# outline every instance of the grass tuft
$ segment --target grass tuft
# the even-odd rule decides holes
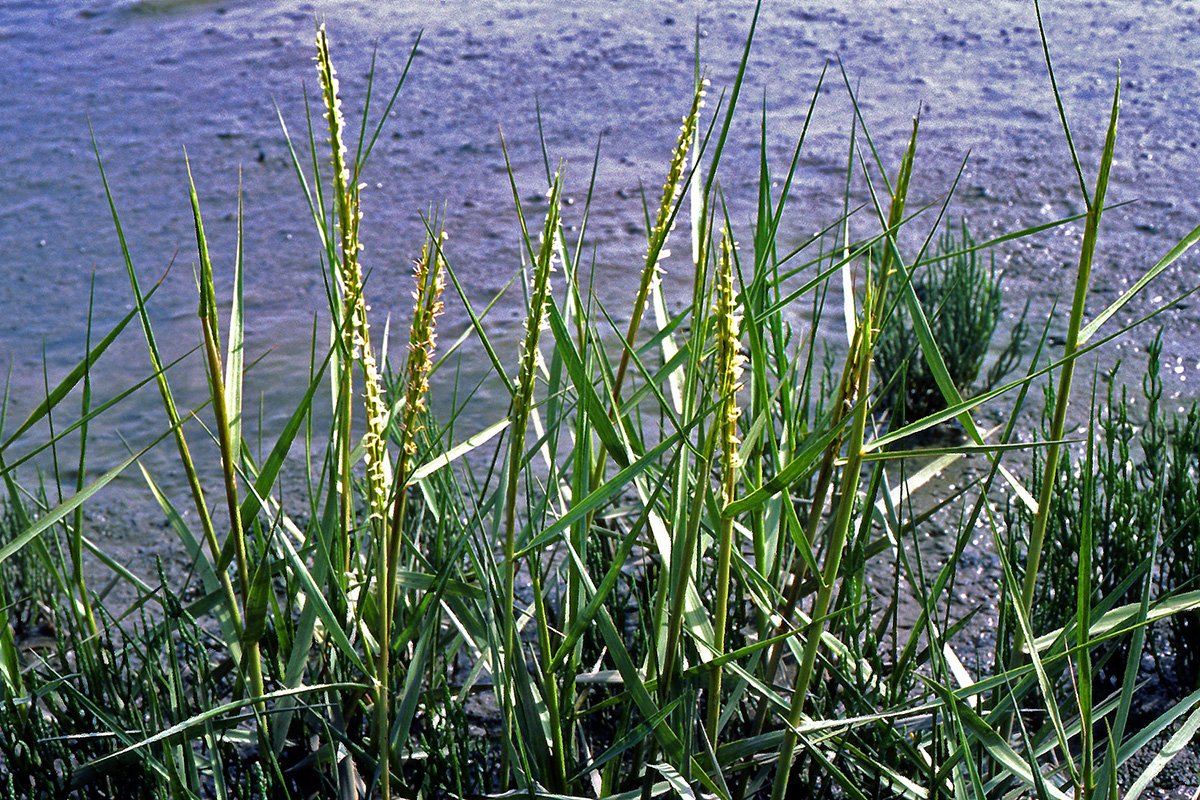
[[[988,243],[942,230],[948,204],[913,210],[907,190],[916,171],[918,120],[899,164],[884,163],[856,99],[845,164],[843,214],[791,250],[787,232],[813,227],[784,213],[805,137],[781,169],[771,162],[764,112],[755,198],[728,198],[718,177],[750,53],[750,37],[728,100],[708,116],[700,64],[656,206],[643,201],[648,242],[627,257],[640,276],[631,307],[609,308],[595,294],[591,215],[599,153],[582,210],[562,201],[569,183],[543,146],[549,189],[542,219],[527,220],[510,165],[521,260],[511,265],[525,318],[519,350],[489,339],[489,312],[469,302],[469,235],[447,239],[433,214],[414,269],[405,357],[388,363],[386,326],[374,342],[367,297],[387,293],[360,260],[361,174],[405,80],[377,119],[366,102],[354,142],[322,24],[315,44],[327,138],[311,118],[289,152],[321,243],[316,255],[328,290],[327,340],[314,327],[307,378],[269,447],[247,448],[244,271],[240,207],[231,299],[222,303],[194,185],[199,352],[164,364],[112,189],[105,185],[135,308],[114,328],[88,339],[79,363],[0,444],[0,783],[12,796],[177,798],[376,797],[767,798],[1086,798],[1136,796],[1200,730],[1197,682],[1200,411],[1165,418],[1155,344],[1143,381],[1147,424],[1135,435],[1135,408],[1114,381],[1101,403],[1074,390],[1074,363],[1119,332],[1096,336],[1118,310],[1200,239],[1198,227],[1136,280],[1134,289],[1085,324],[1091,268],[1115,145],[1120,93],[1114,95],[1099,176],[1090,195],[1065,351],[1051,349],[1052,310],[1036,339],[1021,322],[987,373],[988,342],[1000,318],[1000,279],[978,254],[1073,220],[1004,233]],[[145,453],[134,453],[100,477],[65,488],[59,442],[87,438],[135,388],[93,406],[91,368],[136,318],[164,414],[156,440],[172,439],[188,496],[176,499],[139,463],[146,488],[192,563],[186,578],[123,564],[88,536],[87,504]],[[661,287],[667,240],[680,217],[690,221],[692,300],[670,313]],[[444,353],[435,349],[446,281],[458,292],[469,327]],[[969,580],[1004,608],[990,653],[974,647],[993,607],[964,608],[958,598]],[[1179,687],[1180,700],[1144,720],[1133,703],[1145,679]],[[911,437],[945,420],[960,419],[971,443],[911,449]],[[198,408],[180,408],[172,384],[182,369],[203,370],[210,392]],[[952,490],[930,488],[965,455],[978,456],[987,474]],[[1041,388],[1049,400],[1042,430],[1017,436],[1028,393]],[[477,390],[494,390],[508,402],[475,428],[464,411]],[[1093,409],[1082,457],[1067,436],[1066,403]],[[995,543],[1002,576],[970,576],[980,536]],[[998,442],[976,427],[971,413],[984,402],[1007,420]],[[491,368],[479,386],[460,386],[451,353]],[[1173,653],[1174,680],[1138,671],[1143,654]],[[728,208],[754,202],[754,222],[740,245]],[[54,466],[48,477],[26,484],[30,461],[42,455]],[[871,198],[856,212],[848,196],[860,181]],[[1143,765],[1125,788],[1117,783],[1138,753]],[[994,509],[1002,486],[1014,495],[1003,518]],[[844,331],[848,349],[821,349]],[[307,488],[284,493],[285,474]]]

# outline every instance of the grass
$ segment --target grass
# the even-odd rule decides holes
[[[462,289],[468,246],[446,238],[432,216],[413,278],[414,309],[403,356],[393,363],[369,324],[369,294],[382,291],[360,264],[358,176],[401,90],[402,77],[382,114],[365,102],[357,135],[346,119],[323,26],[317,44],[325,125],[310,121],[290,153],[317,232],[329,303],[328,339],[313,337],[308,384],[264,457],[245,444],[243,263],[238,249],[229,304],[218,303],[200,206],[193,187],[200,327],[196,342],[210,392],[200,408],[179,408],[158,349],[139,276],[121,233],[117,187],[109,195],[136,308],[99,341],[27,419],[0,433],[6,516],[0,547],[5,593],[0,630],[0,763],[10,795],[36,797],[667,797],[1133,797],[1200,726],[1200,693],[1127,731],[1147,628],[1164,620],[1191,632],[1200,594],[1182,577],[1158,590],[1104,584],[1092,492],[1056,491],[1076,360],[1122,332],[1105,327],[1111,316],[1200,238],[1196,229],[1116,302],[1085,324],[1090,272],[1116,140],[1120,93],[1115,94],[1094,190],[1078,172],[1088,209],[1064,351],[1053,350],[1043,330],[1023,375],[963,401],[964,381],[919,290],[948,260],[965,265],[1035,228],[980,242],[945,239],[930,252],[950,200],[914,209],[906,193],[919,163],[917,121],[899,165],[884,162],[859,114],[849,135],[845,186],[865,184],[870,202],[838,220],[789,251],[787,199],[805,141],[781,170],[762,155],[752,236],[738,243],[718,177],[753,39],[752,27],[736,80],[710,111],[699,72],[660,192],[642,201],[647,234],[633,307],[606,309],[594,294],[587,201],[567,216],[563,181],[546,153],[547,202],[530,218],[510,177],[523,248],[518,280],[528,313],[517,353],[487,338],[485,317]],[[27,490],[17,471],[70,436],[81,444],[109,410],[90,405],[90,368],[135,320],[142,328],[165,418],[159,439],[172,439],[189,496],[170,498],[144,468],[145,484],[195,563],[188,586],[127,570],[88,539],[81,508],[144,453],[63,493],[58,471]],[[964,663],[963,632],[974,612],[951,601],[965,547],[981,526],[1011,559],[994,590],[1008,610],[992,663]],[[508,401],[488,426],[462,434],[455,423],[474,390],[447,374],[449,417],[431,415],[430,377],[471,346],[493,367],[488,379]],[[880,414],[888,388],[874,368],[903,324],[910,375],[918,363],[941,399],[904,416]],[[1020,445],[1015,427],[1031,390],[1058,380],[1042,439]],[[930,494],[928,480],[968,453],[983,456],[987,474],[961,491]],[[468,333],[445,348],[435,335],[444,292],[453,292],[471,322]],[[935,513],[958,519],[947,558],[921,554],[921,534]],[[971,440],[964,446],[911,449],[914,434],[956,418]],[[119,608],[84,577],[83,556],[106,566],[135,600]],[[1141,574],[1173,575],[1159,560],[1180,545],[1163,515]],[[1117,787],[1117,768],[1164,731],[1174,731],[1129,786]],[[1064,564],[1049,533],[1069,517],[1081,519],[1078,564]],[[1114,636],[1126,634],[1129,664],[1110,693],[1099,677]],[[691,282],[693,299],[679,314],[666,314],[661,280]],[[30,651],[26,635],[43,605],[54,619],[49,649]],[[1005,487],[1026,506],[1009,528],[993,513],[992,498]],[[680,216],[690,217],[691,260],[666,258]],[[1044,477],[1028,486],[1005,464],[1035,450]],[[995,443],[972,418],[985,402],[1009,421]],[[289,468],[307,478],[304,497],[284,503],[279,478]],[[1176,458],[1178,476],[1153,485],[1186,495],[1192,461]],[[989,275],[972,268],[953,291],[988,292]],[[1049,584],[1063,611],[1051,620],[1032,601]],[[823,360],[820,342],[843,327],[848,347]],[[44,421],[59,434],[29,446],[21,436]],[[207,458],[221,465],[217,485],[201,478]],[[1173,440],[1187,444],[1197,425],[1184,420]],[[791,322],[797,306],[812,308],[811,325]]]
[[[956,389],[965,397],[974,390],[987,391],[999,385],[1019,364],[1027,332],[1028,303],[978,388],[975,384],[989,355],[989,348],[1002,317],[1002,277],[996,272],[993,252],[988,268],[981,265],[974,241],[963,220],[959,237],[949,228],[938,241],[934,264],[913,277],[912,285]],[[919,343],[907,315],[899,305],[901,287],[893,284],[894,319],[883,326],[874,353],[882,384],[882,402],[903,420],[920,418],[945,408],[945,399],[923,360],[918,357]],[[877,244],[871,255],[878,262],[882,249]]]
[[[1136,604],[1145,593],[1155,601],[1195,589],[1195,556],[1200,538],[1200,510],[1196,494],[1197,424],[1200,414],[1195,403],[1185,411],[1169,417],[1161,408],[1163,385],[1160,375],[1161,333],[1148,346],[1141,389],[1142,405],[1135,404],[1126,387],[1117,381],[1119,365],[1106,375],[1107,393],[1093,420],[1089,444],[1082,453],[1077,446],[1059,465],[1052,502],[1046,566],[1035,591],[1034,625],[1043,630],[1064,626],[1076,612],[1076,585],[1080,580],[1077,556],[1086,537],[1092,540],[1095,555],[1083,580],[1095,588],[1093,603],[1107,607]],[[1174,667],[1168,671],[1159,663],[1160,679],[1177,681],[1183,689],[1195,689],[1200,676],[1196,655],[1196,613],[1188,610],[1157,626],[1163,650],[1156,654]],[[1118,685],[1128,658],[1130,636],[1113,639],[1097,652],[1099,674]],[[1011,505],[1007,527],[1018,542],[1032,520],[1024,506]],[[1150,559],[1157,549],[1163,552],[1159,564]]]

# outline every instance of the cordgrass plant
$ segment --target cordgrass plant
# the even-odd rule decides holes
[[[979,386],[975,385],[989,356],[989,348],[1002,316],[1002,276],[996,273],[994,252],[987,267],[980,263],[975,244],[963,220],[958,236],[949,227],[938,241],[932,265],[913,273],[912,284],[954,385],[963,396],[997,387],[1019,364],[1028,330],[1026,323],[1029,304],[1010,330],[1006,344],[995,358]],[[876,364],[885,387],[882,404],[904,419],[919,419],[946,407],[944,398],[924,360],[919,357],[919,342],[900,299],[901,287],[893,284],[890,302],[896,309],[882,326],[876,348]],[[881,258],[879,245],[869,251],[877,264]]]
[[[433,214],[414,271],[413,312],[402,366],[388,360],[386,335],[373,340],[366,296],[385,291],[360,261],[361,176],[383,124],[396,105],[404,75],[374,125],[369,91],[354,142],[322,25],[316,47],[325,127],[312,123],[289,150],[316,229],[329,302],[328,340],[314,334],[308,382],[265,457],[246,445],[242,400],[245,348],[240,216],[232,301],[220,308],[196,190],[189,186],[196,228],[200,363],[211,391],[197,409],[180,408],[159,349],[112,192],[109,196],[136,307],[63,378],[0,445],[9,521],[0,549],[0,568],[35,569],[55,623],[54,651],[33,659],[22,646],[31,607],[20,585],[7,586],[0,637],[0,768],[9,789],[27,796],[264,797],[833,797],[1117,797],[1116,768],[1170,725],[1178,730],[1127,790],[1132,798],[1200,727],[1200,694],[1192,694],[1137,731],[1126,731],[1138,674],[1128,667],[1109,697],[1095,680],[1111,637],[1130,632],[1129,663],[1137,664],[1148,624],[1172,618],[1188,632],[1200,593],[1181,579],[1151,596],[1148,584],[1106,585],[1091,524],[1081,529],[1077,589],[1058,588],[1062,615],[1034,614],[1033,592],[1061,570],[1046,535],[1063,516],[1089,520],[1093,495],[1053,494],[1075,359],[1119,333],[1103,328],[1117,311],[1200,238],[1194,230],[1115,303],[1085,324],[1088,280],[1115,143],[1120,95],[1114,97],[1096,188],[1091,193],[1065,352],[1053,352],[1043,331],[1023,376],[962,400],[969,383],[938,344],[941,307],[921,296],[923,270],[967,264],[950,280],[991,299],[991,273],[977,269],[976,255],[1075,218],[978,242],[938,239],[953,194],[914,210],[907,189],[919,165],[917,121],[897,166],[876,149],[854,96],[841,217],[792,250],[784,246],[790,190],[820,86],[789,164],[770,164],[764,113],[755,221],[741,245],[719,178],[753,42],[753,23],[735,81],[710,112],[699,65],[657,205],[645,200],[646,246],[630,256],[641,273],[633,308],[607,309],[595,293],[588,201],[565,217],[566,180],[545,151],[547,198],[541,219],[528,219],[511,169],[526,320],[518,350],[496,343],[463,285],[470,246],[445,238]],[[195,564],[188,586],[132,572],[90,541],[80,508],[143,455],[140,451],[73,493],[22,490],[17,471],[70,435],[81,443],[112,405],[90,404],[89,369],[135,319],[142,328],[165,418],[159,439],[173,439],[193,512],[187,515],[144,467],[145,483]],[[953,603],[962,554],[981,526],[1008,547],[991,502],[1005,486],[1021,500],[1030,533],[996,590],[1011,611],[991,665],[959,657],[974,611]],[[491,422],[462,434],[459,418],[470,392],[443,373],[451,355],[476,345],[508,404]],[[884,418],[887,327],[902,317],[912,334],[903,357],[931,380],[930,403]],[[1016,425],[1029,390],[1059,373],[1049,425],[1033,445],[1016,442]],[[931,479],[968,453],[984,457],[987,473],[973,484],[927,498]],[[1142,574],[1151,576],[1160,551],[1195,560],[1171,532],[1191,514],[1184,505],[1160,518]],[[441,353],[433,346],[444,286],[451,286],[470,328]],[[137,599],[121,608],[82,578],[85,551]],[[920,535],[935,513],[958,517],[948,556],[923,554]],[[957,418],[971,441],[955,447],[909,448],[915,433]],[[1027,488],[1004,460],[1033,447],[1048,478]],[[1003,405],[1008,422],[996,442],[971,418],[981,404]],[[1156,472],[1161,496],[1194,473],[1192,456]],[[690,281],[692,301],[669,315],[661,280]],[[278,481],[288,465],[308,482],[302,500],[284,504]],[[665,247],[679,219],[690,219],[690,259]],[[429,393],[452,386],[449,418],[434,419]],[[77,388],[86,398],[71,425],[56,425]],[[843,355],[819,356],[824,340],[845,330]],[[199,458],[220,464],[220,486],[205,486]],[[45,421],[51,437],[28,446],[22,436]],[[1189,448],[1197,425],[1185,420],[1173,440]],[[866,207],[851,209],[852,186],[865,187]],[[811,322],[793,322],[796,303],[812,308]],[[225,514],[209,512],[214,491],[224,498]],[[844,320],[825,314],[840,296]]]

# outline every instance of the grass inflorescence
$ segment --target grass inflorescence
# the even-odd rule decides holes
[[[289,146],[319,239],[329,303],[328,338],[313,341],[307,381],[266,453],[246,446],[242,391],[246,371],[241,216],[231,301],[220,303],[196,190],[189,186],[195,223],[201,358],[209,393],[197,409],[179,407],[132,257],[120,238],[135,309],[110,331],[12,432],[0,431],[4,499],[0,545],[0,781],[12,797],[720,797],[1086,798],[1136,796],[1200,727],[1200,694],[1192,693],[1151,719],[1131,718],[1142,653],[1168,631],[1182,686],[1197,680],[1197,412],[1167,422],[1154,360],[1145,375],[1150,421],[1134,444],[1124,394],[1097,405],[1082,462],[1069,447],[1065,410],[1076,360],[1107,339],[1112,315],[1200,238],[1194,230],[1115,303],[1087,323],[1088,283],[1115,146],[1120,94],[1115,95],[1094,190],[1079,176],[1088,209],[1064,351],[1020,322],[999,358],[987,356],[1003,303],[990,252],[1038,228],[984,241],[940,232],[951,198],[915,211],[907,190],[920,163],[916,120],[899,164],[885,162],[857,110],[846,160],[846,214],[794,249],[785,246],[789,191],[805,142],[780,174],[762,150],[754,227],[740,244],[718,176],[750,53],[750,39],[734,85],[710,113],[699,68],[656,206],[643,205],[647,242],[631,258],[640,276],[631,308],[606,309],[594,292],[588,213],[565,204],[566,172],[549,173],[542,217],[528,220],[510,168],[526,320],[516,349],[492,340],[463,283],[470,243],[446,236],[432,213],[408,289],[372,282],[360,258],[361,172],[404,79],[375,126],[349,127],[323,25],[316,41],[325,132]],[[90,368],[135,319],[142,327],[165,420],[158,440],[173,439],[188,497],[177,501],[143,468],[144,482],[194,565],[185,586],[125,567],[87,537],[84,506],[146,451],[64,494],[58,475],[26,488],[17,473],[60,438],[28,445],[28,431],[64,416],[77,387],[85,398],[68,431],[85,455],[89,427],[107,419],[90,401]],[[1004,609],[991,658],[971,658],[965,633],[996,608],[963,608],[953,600],[965,552],[984,530],[1004,557],[987,590]],[[505,403],[491,422],[460,435],[464,391],[438,368],[474,345]],[[405,292],[414,298],[403,359],[389,360],[385,335],[373,339],[367,296]],[[1035,442],[1020,443],[1015,424],[1036,387],[1046,387],[1046,422]],[[983,460],[986,474],[962,488],[934,490],[935,478],[968,454]],[[445,301],[462,308],[469,330],[441,353],[436,326]],[[914,435],[957,419],[967,444],[913,447]],[[922,551],[923,533],[933,520],[956,519],[940,557]],[[669,273],[692,286],[691,301],[671,315],[660,280]],[[671,256],[666,243],[679,219],[690,219],[691,257]],[[994,442],[974,421],[983,405],[1008,423]],[[305,496],[285,502],[280,480],[288,469],[305,478]],[[109,573],[120,593],[87,582],[84,560]],[[1158,740],[1128,786],[1117,771]],[[870,201],[852,213],[849,186],[864,184]],[[190,418],[200,418],[211,441],[190,442]],[[219,464],[219,485],[208,486],[198,463]],[[1014,500],[1002,520],[993,501],[1006,488]]]

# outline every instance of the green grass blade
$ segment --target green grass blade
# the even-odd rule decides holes
[[[1159,774],[1196,736],[1200,729],[1200,710],[1195,710],[1154,757],[1126,792],[1124,800],[1137,800]]]
[[[149,445],[127,458],[63,502],[0,547],[0,564],[5,561],[42,533],[64,520],[77,509],[136,462],[155,445],[173,432],[172,427],[162,434]]]
[[[469,437],[461,443],[430,460],[414,470],[408,480],[408,486],[417,484],[457,460],[478,449],[508,428],[511,424],[511,420],[506,418],[489,426],[475,435]]]
[[[1200,239],[1200,226],[1197,226],[1183,238],[1151,269],[1135,282],[1133,286],[1082,329],[1079,334],[1080,345],[1086,343],[1099,329],[1103,324],[1145,288],[1147,284],[1181,257]]]
[[[1071,393],[1073,375],[1088,290],[1091,269],[1108,180],[1115,149],[1116,130],[1120,105],[1119,70],[1095,193],[1089,201],[1089,211],[1085,228],[1076,278],[1074,298],[1068,327],[1064,352],[1065,358],[1057,393],[1057,402],[1048,437],[1055,440],[1061,439],[1065,428],[1065,416]],[[1048,520],[1050,497],[1054,487],[1060,453],[1060,447],[1051,446],[1047,454],[1038,513],[1035,517],[1029,541],[1027,566],[1020,604],[1028,617],[1031,609]],[[1021,644],[1021,632],[1017,631],[1017,644]]]
[[[1036,788],[1040,785],[1044,785],[1034,773],[1029,765],[997,731],[994,727],[981,717],[966,703],[935,681],[926,679],[925,683],[947,706],[952,709],[965,728],[1009,774],[1031,788]],[[1045,785],[1049,795],[1054,800],[1068,800],[1068,795],[1051,786]]]
[[[1049,46],[1042,18],[1039,0],[1034,0],[1034,5],[1043,52],[1058,112],[1082,194],[1090,210],[1092,202],[1088,195],[1085,181],[1080,163],[1070,130],[1056,79],[1054,73],[1049,50]]]
[[[240,449],[243,439],[243,423],[242,414],[245,336],[244,331],[244,285],[243,216],[241,178],[239,173],[236,253],[234,262],[233,294],[230,305],[224,381],[229,420],[229,435],[233,450],[232,457],[235,465],[240,463]]]
[[[589,422],[609,453],[621,468],[629,466],[629,454],[591,381],[586,374],[583,364],[575,347],[573,339],[556,305],[552,304],[547,311],[552,332],[555,338],[556,351],[563,359],[569,374],[581,398]]]
[[[591,627],[595,616],[620,578],[626,560],[658,501],[668,481],[665,475],[657,484],[649,501],[628,533],[623,536],[616,550],[609,568],[601,582],[585,605],[577,613],[571,627],[567,632],[559,648],[548,664],[546,670],[550,673],[555,672],[586,630]],[[571,556],[582,572],[586,567],[580,562],[580,554],[568,544]]]
[[[266,635],[267,629],[269,602],[273,593],[271,559],[265,554],[259,560],[250,583],[250,590],[246,597],[243,615],[244,628],[242,635],[242,641],[244,645],[258,642]]]
[[[539,534],[517,552],[516,557],[521,558],[544,547],[552,542],[578,520],[597,510],[619,493],[636,478],[659,462],[662,456],[676,448],[691,426],[670,436],[577,503],[569,511]]]
[[[132,744],[122,749],[91,762],[91,766],[95,767],[110,761],[116,761],[129,754],[145,749],[156,743],[186,736],[195,731],[204,729],[205,725],[212,723],[221,724],[223,719],[232,712],[239,711],[259,701],[255,699],[240,699],[215,706]],[[354,691],[360,688],[356,683],[336,682],[283,690],[267,693],[260,700],[273,700],[307,695],[332,690]],[[224,724],[236,724],[237,720],[225,719]]]
[[[317,583],[304,561],[286,536],[280,536],[275,540],[280,543],[284,556],[290,567],[292,576],[299,581],[305,592],[305,603],[315,605],[318,618],[323,622],[327,635],[331,637],[341,653],[356,668],[366,675],[372,674],[359,656],[356,648],[350,641],[343,629],[343,623],[330,607],[322,586]]]
[[[134,309],[119,321],[107,335],[88,352],[87,356],[68,373],[18,427],[0,446],[0,452],[4,451],[17,439],[41,420],[83,380],[102,355],[134,318],[138,316],[138,310]],[[156,285],[145,295],[148,302],[161,283]]]
[[[787,490],[810,472],[818,458],[823,455],[830,443],[842,435],[852,419],[852,415],[846,415],[818,435],[811,436],[806,442],[802,450],[783,468],[763,485],[751,491],[741,498],[727,505],[722,511],[723,516],[733,517],[760,506],[772,497]]]
[[[155,374],[140,380],[115,395],[100,405],[92,406],[88,412],[46,440],[34,445],[22,455],[10,462],[5,461],[0,466],[0,472],[11,473],[22,465],[30,461],[39,454],[54,447],[69,436],[94,420],[99,418],[109,409],[117,405],[148,384],[157,380],[159,375]],[[164,366],[164,371],[169,371],[197,351],[198,347],[188,351],[175,360]]]

